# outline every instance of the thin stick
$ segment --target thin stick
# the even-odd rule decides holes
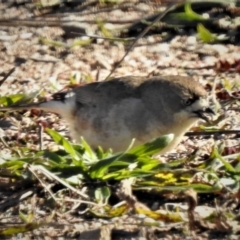
[[[41,124],[39,124],[38,132],[39,138],[39,150],[42,151],[43,149],[43,125]]]
[[[42,166],[38,165],[34,166],[31,166],[32,169],[36,169],[41,171],[46,177],[53,179],[69,189],[82,197],[86,199],[88,199],[88,196],[82,192],[73,187],[69,184],[52,173],[50,172]]]
[[[14,67],[11,69],[10,70],[6,75],[0,82],[0,86],[4,83],[9,76],[15,71],[15,67]]]
[[[196,132],[188,132],[184,135],[187,136],[207,136],[215,134],[227,134],[225,135],[234,134],[239,134],[240,132],[240,130],[214,130],[212,131],[206,132],[202,131]]]
[[[105,80],[109,79],[110,77],[113,73],[120,65],[124,60],[125,58],[128,54],[134,47],[139,39],[143,37],[149,30],[154,24],[158,22],[164,17],[171,11],[175,9],[178,4],[176,6],[175,1],[172,0],[170,6],[162,13],[148,26],[144,29],[144,31],[140,33],[136,39],[131,45],[119,62],[117,63],[109,74],[106,78]]]
[[[134,37],[126,38],[113,38],[101,36],[95,35],[90,35],[83,33],[76,32],[72,31],[71,33],[79,34],[80,35],[95,39],[102,39],[112,41],[128,41],[135,40],[135,39]]]

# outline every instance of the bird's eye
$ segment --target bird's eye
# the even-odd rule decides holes
[[[188,100],[184,100],[184,105],[187,106],[191,105],[193,102],[193,100],[191,99],[186,99]]]

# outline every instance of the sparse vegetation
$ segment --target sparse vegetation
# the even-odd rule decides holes
[[[239,83],[240,59],[236,55],[239,51],[237,40],[239,36],[238,23],[239,7],[230,7],[228,1],[214,1],[212,8],[207,1],[180,4],[159,23],[154,24],[148,33],[150,36],[140,40],[138,44],[116,71],[117,76],[128,75],[187,74],[200,76],[200,80],[213,96],[213,102],[220,115],[209,124],[194,126],[188,134],[189,138],[179,147],[175,153],[159,157],[153,156],[171,141],[172,135],[162,136],[142,146],[127,149],[121,153],[113,153],[100,148],[93,150],[83,138],[80,144],[73,144],[66,133],[57,116],[34,112],[6,113],[0,112],[0,239],[29,236],[42,238],[49,237],[60,237],[78,239],[118,239],[130,236],[134,239],[173,239],[177,238],[204,239],[239,239],[240,165],[239,121],[240,98]],[[100,5],[88,8],[83,4],[80,19],[75,12],[78,8],[69,3],[53,4],[59,7],[45,9],[42,2],[40,11],[50,11],[51,15],[40,12],[29,22],[1,19],[0,46],[1,51],[0,62],[3,69],[0,84],[0,106],[27,103],[38,97],[45,97],[46,93],[60,89],[65,84],[79,84],[105,78],[114,66],[124,54],[128,46],[146,26],[149,26],[156,17],[143,18],[145,8],[158,14],[158,1],[151,1],[143,6],[122,1],[104,1],[95,1]],[[77,28],[83,26],[94,33],[86,38],[71,38],[61,21],[62,30],[50,24],[52,19],[66,18],[65,11],[69,15],[73,14],[78,20]],[[12,5],[8,8],[10,16],[16,18],[16,10],[21,9],[19,16],[29,18],[29,12],[33,14],[27,4],[23,3],[16,8]],[[16,74],[5,81],[9,68],[17,68]],[[43,19],[42,31],[27,24],[40,23]],[[111,31],[105,26],[109,22],[116,25],[117,31]],[[15,129],[10,132],[9,127],[5,127],[5,122],[15,124]],[[28,87],[29,94],[21,93]],[[204,13],[208,15],[207,21],[203,16]],[[133,18],[135,23],[129,25]],[[0,14],[4,15],[3,7]],[[31,36],[27,32],[34,32]]]

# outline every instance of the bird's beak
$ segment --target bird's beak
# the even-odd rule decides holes
[[[204,108],[206,109],[195,111],[195,112],[199,118],[203,119],[204,120],[208,123],[210,123],[208,116],[209,115],[215,115],[215,112],[210,108]]]

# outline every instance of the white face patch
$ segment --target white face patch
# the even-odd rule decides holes
[[[200,99],[196,101],[189,107],[191,112],[202,110],[203,110],[209,107],[209,103],[208,99],[200,98]]]
[[[65,118],[69,118],[72,117],[72,112],[75,106],[75,93],[70,92],[69,91],[70,95],[67,94],[64,101],[56,100],[52,100],[45,102],[41,103],[39,106],[40,109],[47,111],[53,112],[58,114]]]
[[[71,91],[69,92],[65,95],[65,98],[70,98],[76,95],[75,94],[73,91]]]

